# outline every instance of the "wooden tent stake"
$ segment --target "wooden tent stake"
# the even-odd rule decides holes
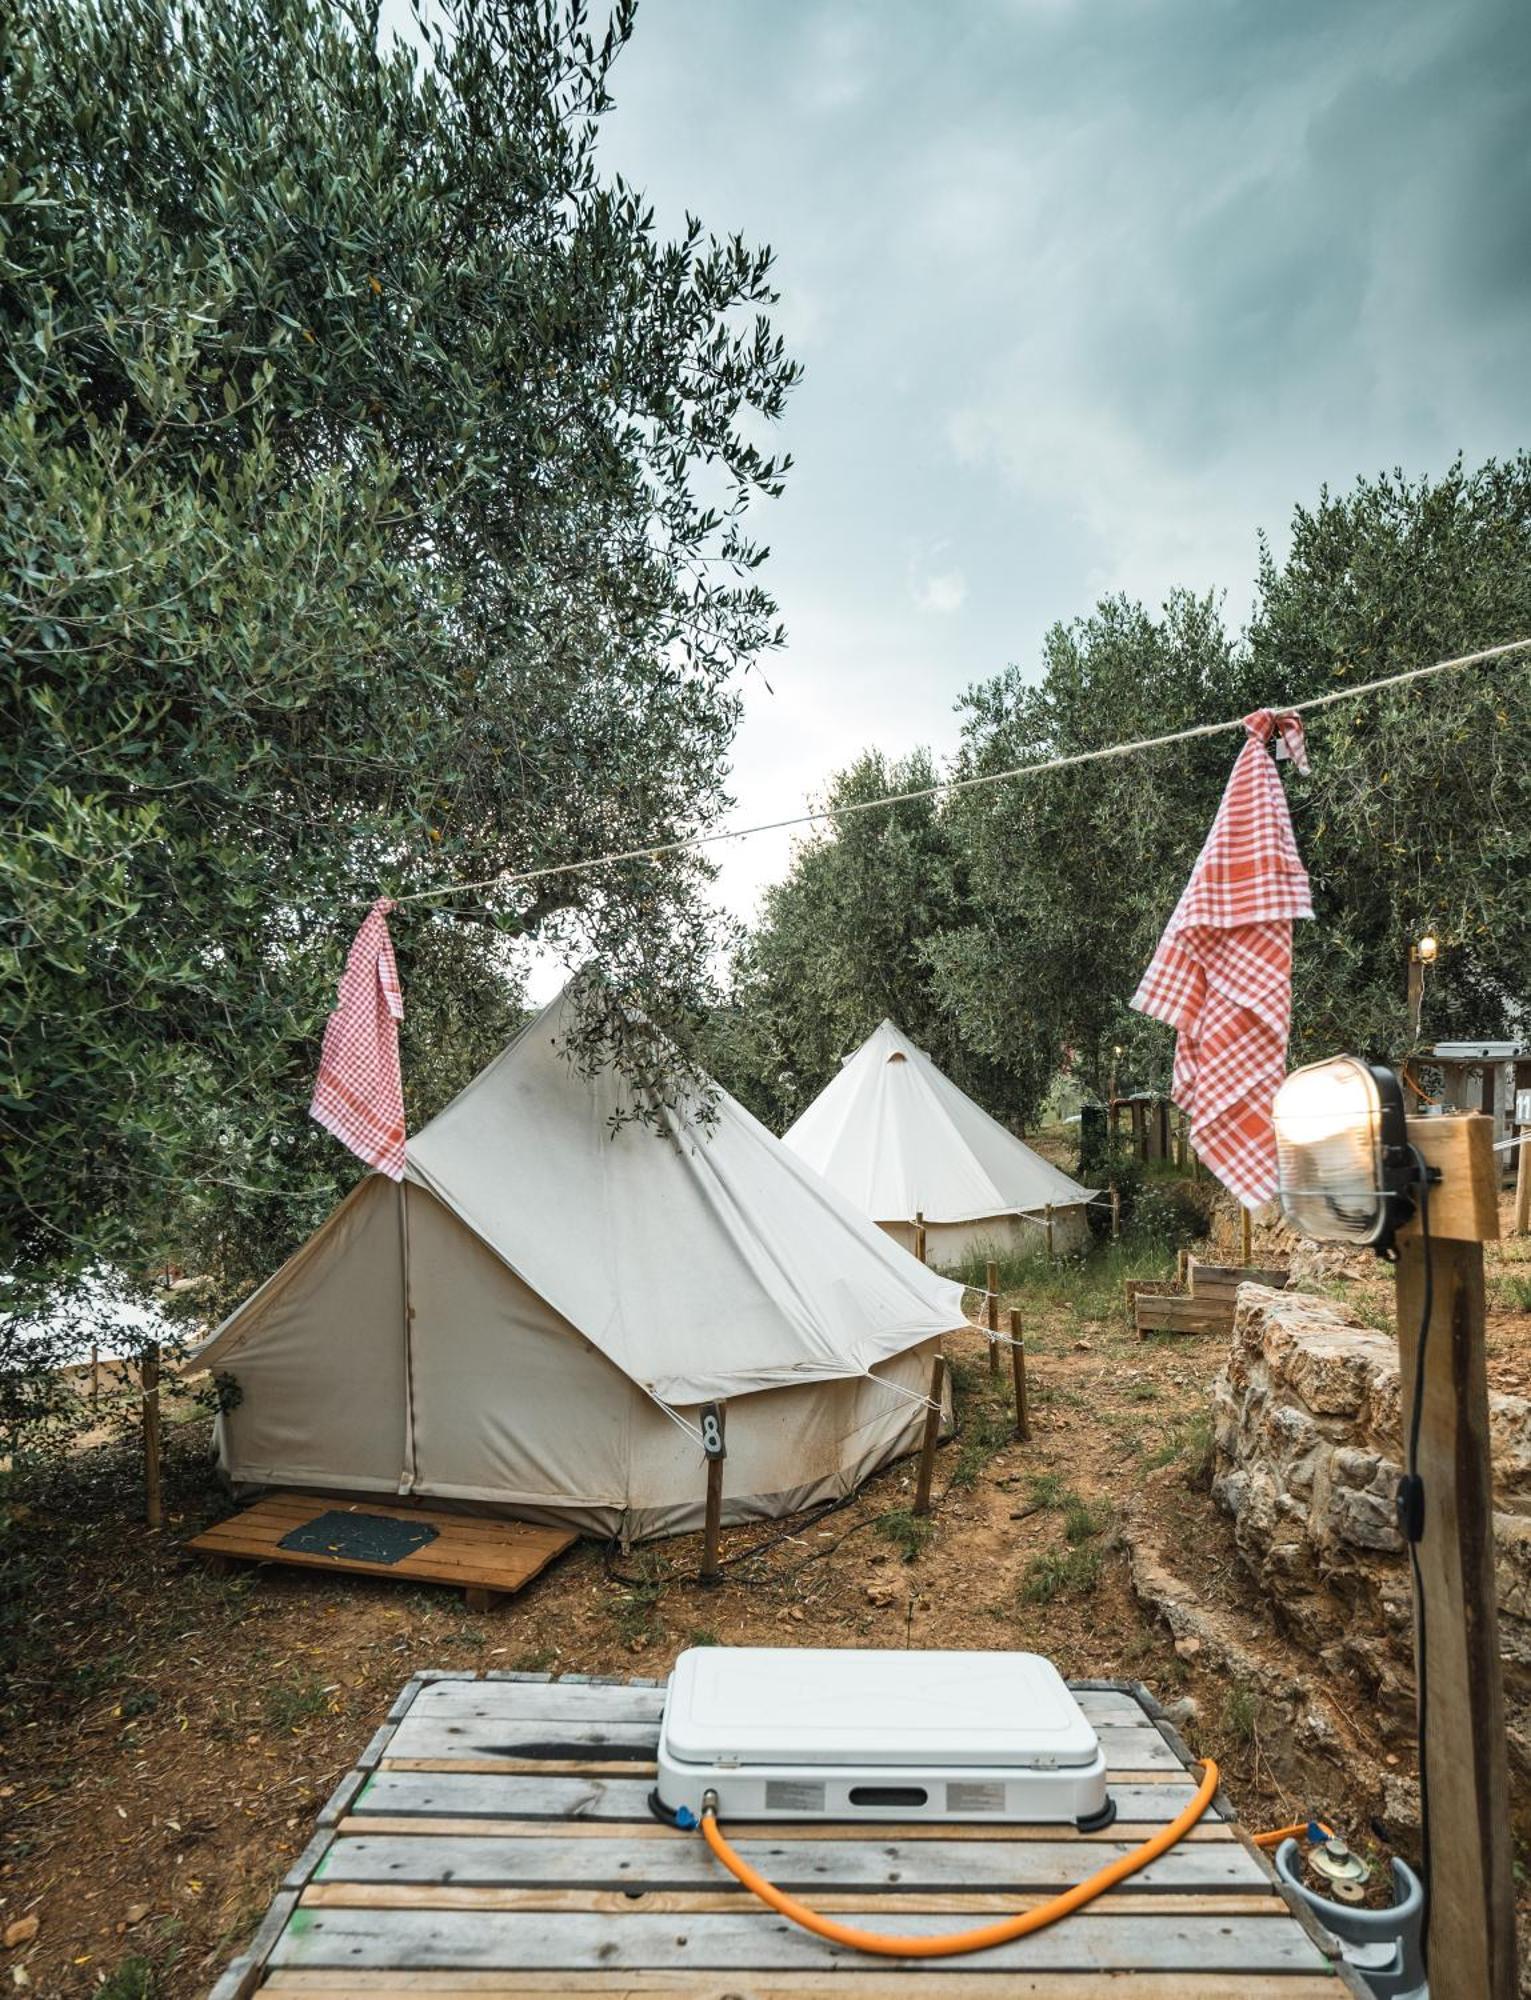
[[[1021,1312],[1017,1308],[1009,1311],[1009,1329],[1012,1345],[1011,1349],[1015,1407],[1016,1435],[1020,1441],[1028,1441],[1030,1437],[1028,1401]]]
[[[1240,1260],[1243,1267],[1248,1268],[1252,1263],[1252,1215],[1250,1209],[1240,1203],[1240,1239],[1241,1255]]]
[[[158,1344],[150,1344],[142,1354],[140,1372],[143,1401],[142,1423],[145,1470],[145,1511],[148,1528],[157,1531],[162,1525],[160,1403],[159,1387],[161,1354]]]
[[[913,1512],[917,1515],[928,1515],[930,1511],[930,1493],[935,1453],[943,1412],[943,1395],[947,1363],[944,1354],[934,1356],[929,1392],[930,1406],[926,1412],[921,1445]]]
[[[998,1263],[991,1261],[986,1264],[986,1325],[991,1334],[998,1331],[998,1292],[999,1276]],[[991,1339],[989,1343],[989,1371],[992,1380],[999,1377],[999,1344]]]
[[[726,1405],[720,1403],[703,1406],[702,1425],[706,1452],[706,1485],[703,1552],[700,1581],[705,1586],[715,1586],[723,1580],[719,1558],[724,1468],[726,1460],[725,1429]]]

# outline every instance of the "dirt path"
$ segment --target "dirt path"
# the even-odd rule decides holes
[[[714,1592],[696,1586],[697,1539],[686,1537],[608,1564],[600,1546],[584,1543],[510,1605],[473,1617],[448,1593],[272,1570],[213,1579],[179,1551],[182,1538],[224,1510],[205,1473],[205,1441],[191,1425],[175,1433],[167,1480],[169,1528],[157,1541],[136,1527],[132,1464],[110,1459],[15,1526],[12,1565],[23,1585],[7,1635],[21,1655],[6,1714],[0,1802],[7,1823],[0,1879],[0,1928],[35,1915],[37,1936],[0,1955],[0,1977],[50,1999],[105,1992],[109,2000],[191,2000],[247,1937],[328,1793],[365,1743],[402,1680],[421,1666],[663,1674],[682,1646],[707,1642],[1035,1648],[1071,1675],[1138,1677],[1175,1710],[1194,1749],[1218,1755],[1246,1822],[1260,1826],[1315,1805],[1364,1830],[1384,1762],[1359,1721],[1334,1756],[1332,1788],[1313,1798],[1263,1730],[1261,1689],[1186,1651],[1135,1598],[1121,1527],[1142,1521],[1272,1673],[1312,1669],[1286,1652],[1242,1580],[1227,1529],[1206,1495],[1208,1383],[1222,1361],[1222,1342],[1202,1338],[1138,1343],[1121,1308],[1121,1278],[1157,1269],[1143,1256],[1052,1277],[1019,1293],[1031,1358],[1033,1438],[1022,1446],[1010,1431],[1007,1373],[993,1386],[977,1332],[953,1340],[961,1433],[939,1453],[934,1521],[911,1518],[913,1463],[892,1467],[835,1515],[780,1535],[760,1526],[727,1533],[728,1579]],[[1509,1387],[1526,1375],[1526,1314],[1508,1313],[1495,1320],[1491,1365]]]

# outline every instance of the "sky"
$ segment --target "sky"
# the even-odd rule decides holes
[[[1223,592],[1231,625],[1248,620],[1261,527],[1280,551],[1293,504],[1395,466],[1414,476],[1531,444],[1531,7],[1522,0],[748,0],[640,0],[636,36],[616,69],[603,160],[647,192],[672,232],[686,212],[777,250],[778,326],[807,371],[778,435],[797,461],[785,497],[755,514],[789,643],[751,676],[732,766],[737,824],[792,813],[864,747],[954,749],[962,690],[1014,662],[1035,670],[1045,630],[1119,590],[1157,606],[1174,585]],[[790,836],[769,835],[722,850],[719,896],[742,919],[789,863]]]

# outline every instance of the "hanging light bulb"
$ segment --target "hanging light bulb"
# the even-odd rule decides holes
[[[1419,1165],[1408,1143],[1402,1086],[1395,1072],[1345,1055],[1292,1072],[1277,1092],[1271,1109],[1277,1144],[1280,1202],[1291,1226],[1307,1237],[1388,1252],[1398,1228],[1412,1216]]]
[[[1419,938],[1414,947],[1414,955],[1421,964],[1430,964],[1436,960],[1439,948],[1437,939],[1433,934],[1427,933]]]

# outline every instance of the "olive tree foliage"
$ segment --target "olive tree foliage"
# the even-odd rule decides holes
[[[1312,698],[1531,633],[1531,459],[1523,455],[1469,472],[1458,463],[1437,481],[1379,477],[1295,511],[1284,561],[1261,541],[1256,612],[1247,634],[1230,638],[1212,601],[1174,594],[1160,620],[1119,600],[1048,638],[1035,685],[1014,669],[970,693],[960,770],[982,772]],[[1410,941],[1429,929],[1442,943],[1423,1014],[1422,1041],[1524,1030],[1531,989],[1531,909],[1523,892],[1531,856],[1531,773],[1517,747],[1531,725],[1531,662],[1524,657],[1317,709],[1307,717],[1311,774],[1281,765],[1298,844],[1313,883],[1315,920],[1295,925],[1293,1060],[1309,1060],[1345,1047],[1394,1062],[1411,1053],[1405,977]],[[999,980],[986,927],[928,943],[942,1001],[995,1060],[1071,1059],[1086,1086],[1103,1093],[1116,1063],[1121,1086],[1167,1085],[1174,1037],[1126,1007],[1205,837],[1242,738],[1232,732],[960,795],[950,808],[953,830],[969,860],[973,903],[1010,946],[1015,978]]]
[[[799,845],[787,878],[765,892],[760,919],[735,962],[732,1004],[713,1019],[708,1050],[719,1079],[778,1131],[793,1120],[836,1074],[841,1062],[886,1016],[967,1086],[978,1086],[997,1115],[1014,1115],[1020,1107],[1004,1076],[956,1032],[953,1019],[937,1002],[926,943],[963,928],[969,918],[965,865],[937,800],[915,797],[867,811],[869,800],[929,790],[940,775],[923,749],[899,760],[870,751],[832,779],[823,802],[830,815],[823,832]]]
[[[891,933],[866,892],[882,815],[868,814],[804,851],[746,948],[728,1037],[742,1073],[793,1079],[798,1109],[829,1074],[833,1050],[876,1018],[890,977],[917,988],[918,1034],[994,1113],[1031,1119],[1060,1069],[1094,1092],[1169,1084],[1174,1036],[1128,1006],[1208,831],[1242,738],[1236,731],[1012,779],[1010,770],[1316,697],[1531,633],[1531,460],[1525,453],[1469,471],[1458,462],[1437,480],[1371,479],[1296,511],[1284,560],[1261,542],[1255,614],[1247,633],[1229,634],[1216,601],[1175,591],[1159,616],[1120,598],[1046,635],[1039,675],[1015,666],[968,692],[955,778],[980,781],[919,809],[941,856],[942,895],[907,904],[908,925]],[[1405,990],[1409,943],[1428,929],[1441,943],[1426,989],[1421,1041],[1525,1032],[1531,999],[1531,779],[1531,658],[1523,656],[1319,709],[1307,716],[1312,772],[1279,766],[1314,892],[1315,920],[1295,925],[1293,1060],[1309,1060],[1345,1048],[1394,1062],[1412,1053]]]
[[[1313,769],[1289,787],[1298,842],[1313,883],[1316,923],[1295,926],[1293,1057],[1310,1061],[1344,1047],[1393,1061],[1411,1052],[1405,974],[1410,943],[1428,931],[1439,939],[1440,956],[1427,975],[1420,1041],[1526,1033],[1531,997],[1531,770],[1523,750],[1531,735],[1531,653],[1320,709],[1307,718]],[[1298,701],[1531,634],[1531,454],[1468,469],[1457,462],[1437,481],[1380,477],[1296,511],[1284,562],[1262,547],[1259,609],[1249,638],[1256,686]]]
[[[243,1289],[328,1209],[355,1165],[305,1118],[319,1038],[350,935],[379,893],[405,898],[392,923],[406,989],[405,1076],[415,1125],[463,1083],[517,1019],[514,940],[542,936],[601,970],[582,986],[575,1059],[624,1061],[643,1092],[669,1091],[702,1016],[713,930],[695,865],[640,862],[524,883],[494,879],[685,835],[716,816],[741,671],[780,636],[746,518],[788,469],[754,441],[780,414],[798,372],[769,326],[771,254],[693,222],[667,242],[639,192],[602,170],[596,144],[613,65],[635,27],[631,0],[593,28],[582,0],[443,0],[406,40],[380,40],[375,8],[327,0],[45,0],[0,22],[0,587],[3,591],[0,1128],[6,1159],[0,1271],[43,1280],[107,1257],[139,1271],[166,1257],[211,1273],[224,1297]]]
[[[949,817],[970,866],[972,922],[928,943],[938,999],[962,1024],[962,1033],[996,1065],[1023,1079],[1028,1105],[1034,1110],[1061,1068],[1095,1094],[1106,1094],[1115,1065],[1119,1082],[1162,1081],[1153,1032],[1125,1007],[1167,916],[1165,885],[1182,883],[1197,853],[1231,757],[1230,739],[1214,740],[975,786],[954,795]],[[1047,633],[1041,676],[1029,681],[1016,667],[968,692],[957,776],[972,779],[1161,733],[1241,709],[1247,698],[1246,673],[1212,600],[1176,592],[1158,619],[1123,598],[1105,600],[1091,616]]]

